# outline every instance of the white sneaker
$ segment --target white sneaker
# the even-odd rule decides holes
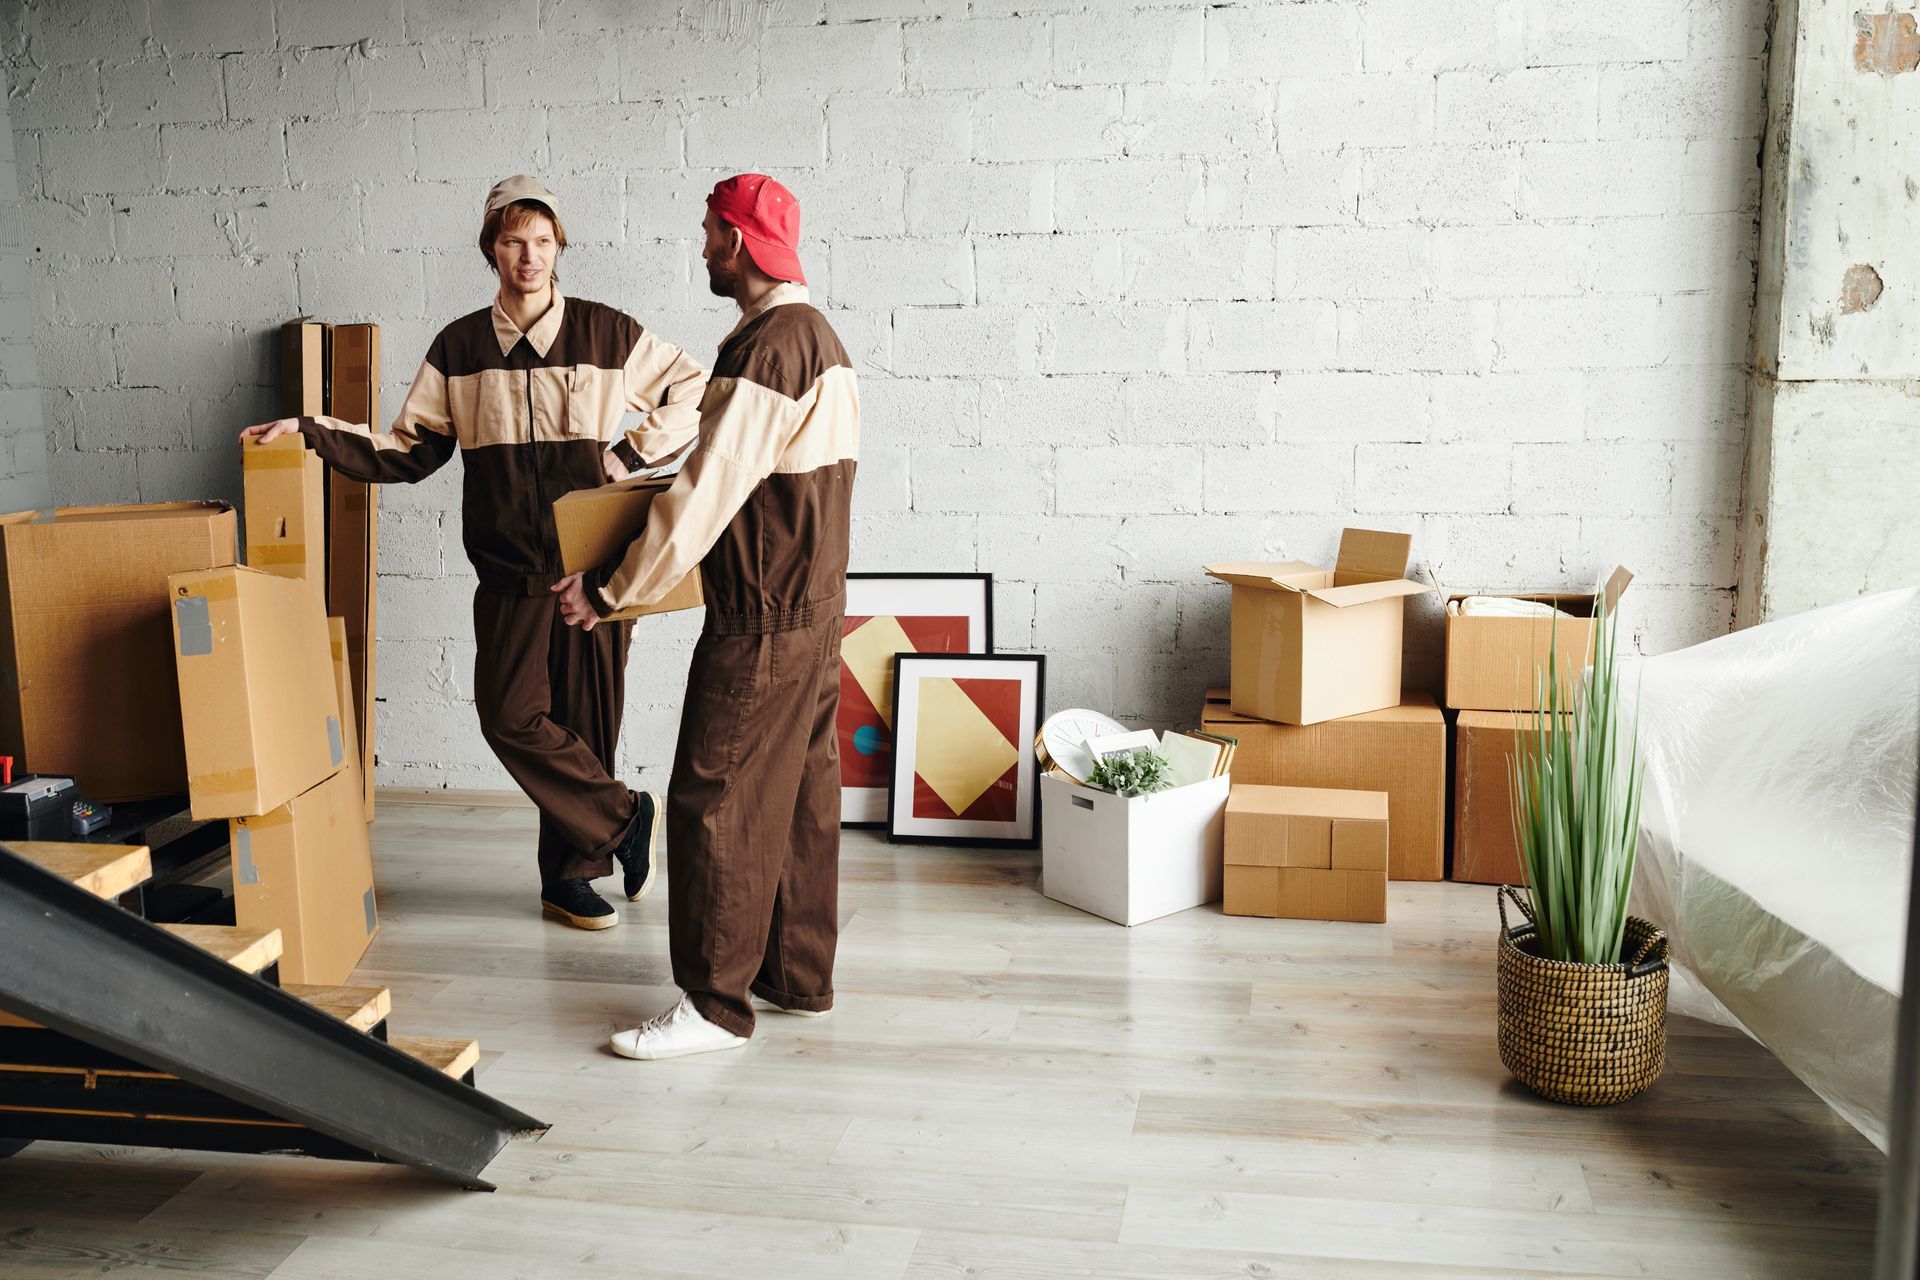
[[[747,1040],[710,1022],[699,1013],[684,994],[672,1008],[631,1030],[618,1032],[611,1036],[609,1043],[614,1052],[624,1057],[645,1060],[657,1060],[740,1047]]]
[[[757,1006],[771,1012],[803,1018],[824,1018],[830,1013],[832,1009],[816,1010],[806,1010],[781,1006],[756,995],[751,998]]]

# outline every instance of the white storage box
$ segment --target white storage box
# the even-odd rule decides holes
[[[1221,897],[1224,814],[1232,780],[1224,776],[1147,796],[1126,798],[1049,774],[1040,780],[1043,809],[1043,893],[1057,901],[1129,926],[1215,901]]]

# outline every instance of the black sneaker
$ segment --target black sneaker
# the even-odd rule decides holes
[[[629,901],[637,901],[649,892],[655,878],[655,855],[658,850],[664,819],[663,807],[655,792],[636,792],[636,814],[622,842],[614,852],[623,870],[623,887]]]
[[[616,926],[620,920],[613,907],[596,893],[586,878],[568,878],[543,886],[541,896],[543,914],[562,920],[576,927],[589,930],[600,930]]]

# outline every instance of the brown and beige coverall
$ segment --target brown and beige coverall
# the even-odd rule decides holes
[[[802,285],[774,287],[723,342],[701,405],[699,440],[671,489],[655,500],[646,527],[619,562],[590,577],[588,597],[600,615],[662,598],[698,564],[707,600],[706,622],[692,661],[668,800],[670,933],[673,976],[705,1019],[744,1037],[754,1028],[749,991],[785,1008],[829,1009],[838,924],[839,770],[835,727],[852,490],[858,454],[859,406],[853,369],[844,348]]]
[[[464,455],[463,541],[479,580],[474,600],[476,703],[485,740],[541,812],[538,857],[542,882],[610,874],[612,853],[636,813],[633,792],[612,775],[622,714],[630,623],[606,624],[589,633],[565,625],[550,589],[563,575],[551,505],[569,491],[605,484],[601,454],[609,448],[632,469],[683,449],[697,434],[706,375],[682,350],[655,337],[630,316],[597,302],[563,298],[556,287],[551,308],[523,334],[497,303],[448,324],[434,340],[395,421],[386,432],[324,416],[300,419],[304,439],[331,467],[367,483],[413,482],[430,476],[459,449]],[[632,410],[647,413],[638,428],[622,433],[619,422]]]

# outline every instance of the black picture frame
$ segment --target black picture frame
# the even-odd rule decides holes
[[[1041,839],[1040,772],[1035,741],[1046,707],[1044,654],[902,654],[895,656],[893,713],[897,745],[907,740],[901,729],[901,690],[910,668],[918,664],[971,663],[1023,665],[1031,669],[1032,699],[1025,707],[1014,745],[1021,765],[1021,784],[1027,790],[1029,820],[1026,834],[992,835],[947,834],[903,829],[899,791],[903,753],[896,751],[889,777],[886,830],[890,843],[984,848],[1037,849]]]

